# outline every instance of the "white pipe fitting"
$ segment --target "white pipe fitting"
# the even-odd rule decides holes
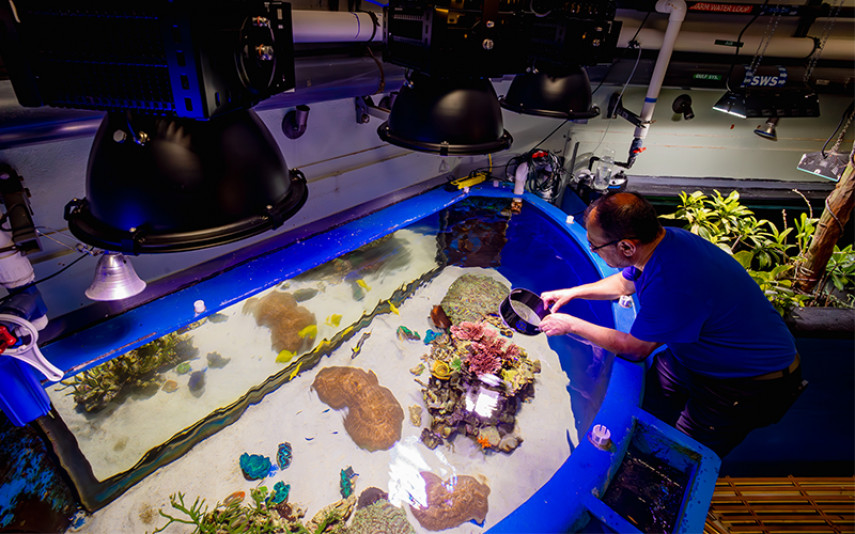
[[[660,51],[659,51],[643,106],[639,116],[642,122],[635,130],[634,135],[635,139],[644,139],[647,134],[649,124],[652,118],[656,102],[658,98],[678,35],[686,14],[687,8],[684,0],[658,0],[656,7],[657,12],[664,13],[669,13],[669,21]]]
[[[6,288],[12,288],[19,287],[33,281],[35,277],[33,268],[29,260],[17,250],[13,248],[14,244],[10,232],[0,230],[0,249],[11,249],[4,252],[0,253],[0,285]]]
[[[519,197],[523,195],[527,178],[528,178],[529,166],[528,162],[522,162],[516,168],[514,176],[514,196]]]
[[[383,42],[383,26],[382,15],[377,15],[377,24],[375,29],[375,19],[366,12],[334,12],[303,10],[293,10],[292,14],[293,36],[294,43],[368,42],[375,41]]]

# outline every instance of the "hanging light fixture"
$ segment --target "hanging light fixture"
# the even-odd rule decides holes
[[[129,260],[122,253],[106,252],[98,260],[93,281],[84,294],[90,299],[97,301],[111,301],[124,299],[141,293],[146,288],[146,282],[140,279]]]
[[[94,140],[87,170],[86,198],[73,200],[66,205],[65,214],[71,233],[84,242],[102,249],[136,254],[193,250],[236,241],[279,226],[303,205],[307,197],[306,178],[298,171],[288,171],[274,139],[256,114],[250,110],[240,110],[204,121],[133,114],[129,112],[108,112]]]
[[[592,94],[590,82],[586,70],[578,65],[574,65],[561,75],[552,75],[538,71],[522,73],[515,76],[504,98],[500,99],[501,106],[506,109],[524,114],[574,120],[591,119],[599,114],[599,108],[592,105]]]
[[[755,134],[765,139],[772,141],[777,141],[776,129],[779,119],[778,117],[771,117],[767,119],[764,127],[759,127],[754,130]]]
[[[501,112],[497,96],[490,80],[485,78],[436,78],[416,72],[401,89],[391,109],[388,120],[378,127],[378,134],[382,140],[409,149],[446,155],[469,155],[490,153],[509,148],[513,138],[503,127]]]

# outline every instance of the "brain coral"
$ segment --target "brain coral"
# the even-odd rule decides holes
[[[347,530],[348,534],[415,534],[415,530],[409,522],[404,510],[394,506],[384,499],[356,511],[352,521]]]
[[[279,291],[274,291],[261,298],[249,298],[243,306],[243,313],[252,313],[258,325],[269,327],[271,331],[272,347],[277,353],[286,350],[298,352],[306,341],[313,341],[313,339],[305,339],[299,335],[299,332],[309,325],[315,325],[317,322],[314,314],[304,307],[299,305],[292,294]]]
[[[452,283],[440,305],[453,325],[457,325],[464,321],[478,322],[486,315],[498,313],[499,306],[510,291],[509,287],[491,277],[467,273],[461,276]]]
[[[485,484],[480,483],[473,477],[465,475],[457,476],[453,489],[449,492],[447,488],[450,484],[431,472],[420,472],[426,484],[427,507],[410,506],[412,512],[423,528],[433,531],[443,530],[454,527],[473,519],[479,523],[483,523],[488,510],[488,497],[491,489]]]
[[[376,375],[372,372],[352,367],[328,367],[319,371],[311,387],[316,390],[321,401],[335,409],[348,408],[348,412],[344,420],[345,429],[358,446],[369,451],[389,449],[401,436],[404,411],[390,390],[379,385]]]

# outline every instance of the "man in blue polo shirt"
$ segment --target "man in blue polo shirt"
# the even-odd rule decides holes
[[[589,247],[609,265],[623,271],[590,284],[542,293],[542,298],[553,313],[541,321],[541,330],[548,335],[576,334],[634,363],[643,360],[662,344],[668,347],[656,355],[648,373],[644,409],[711,448],[722,458],[753,429],[779,420],[797,395],[802,382],[799,361],[793,339],[785,323],[744,268],[722,249],[683,229],[662,227],[652,206],[638,194],[618,191],[599,198],[588,207],[585,216]],[[629,334],[604,327],[556,311],[573,298],[608,300],[636,293],[640,308]]]

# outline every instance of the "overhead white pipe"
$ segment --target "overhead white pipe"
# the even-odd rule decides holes
[[[637,156],[642,150],[643,139],[646,137],[653,113],[665,76],[676,41],[686,14],[687,8],[684,0],[658,0],[655,7],[657,12],[669,14],[668,25],[663,38],[663,42],[655,63],[654,68],[641,112],[639,116],[640,122],[636,128],[627,163],[627,168],[631,167]]]
[[[683,22],[685,18],[687,8],[684,0],[658,0],[656,4],[656,11],[662,13],[669,13],[669,21],[653,71],[640,116],[642,123],[636,127],[634,135],[638,139],[643,139],[647,136],[648,127],[653,115],[654,108],[660,92],[675,44]]]
[[[381,13],[374,16],[366,12],[337,12],[306,10],[293,10],[292,15],[293,35],[294,43],[318,43],[383,41],[383,22]]]

